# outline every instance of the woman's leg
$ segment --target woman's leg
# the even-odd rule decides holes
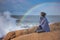
[[[46,32],[41,28],[39,27],[41,26],[39,26],[36,31],[37,33]]]

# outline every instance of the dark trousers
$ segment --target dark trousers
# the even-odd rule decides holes
[[[41,26],[40,24],[36,31],[38,33],[45,32]]]

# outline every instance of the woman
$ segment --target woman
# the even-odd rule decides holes
[[[48,21],[46,17],[46,13],[42,12],[41,11],[40,23],[40,24],[36,32],[50,32],[50,27],[49,29]]]

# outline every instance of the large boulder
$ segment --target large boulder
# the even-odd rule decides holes
[[[41,33],[33,33],[21,36],[17,37],[13,39],[10,40],[60,40],[60,32],[59,31],[55,31],[53,32]]]
[[[15,32],[13,31],[14,32],[10,32],[5,36],[4,36],[3,40],[9,40],[13,38],[15,38]]]
[[[50,24],[50,30],[53,31],[60,31],[60,23],[52,23],[54,24]]]

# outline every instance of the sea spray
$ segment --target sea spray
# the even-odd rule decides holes
[[[16,22],[17,19],[12,18],[10,14],[11,14],[11,13],[7,11],[3,13],[0,13],[0,38],[7,34],[8,32],[12,31],[26,29],[24,28],[19,27],[21,26],[17,27]]]

